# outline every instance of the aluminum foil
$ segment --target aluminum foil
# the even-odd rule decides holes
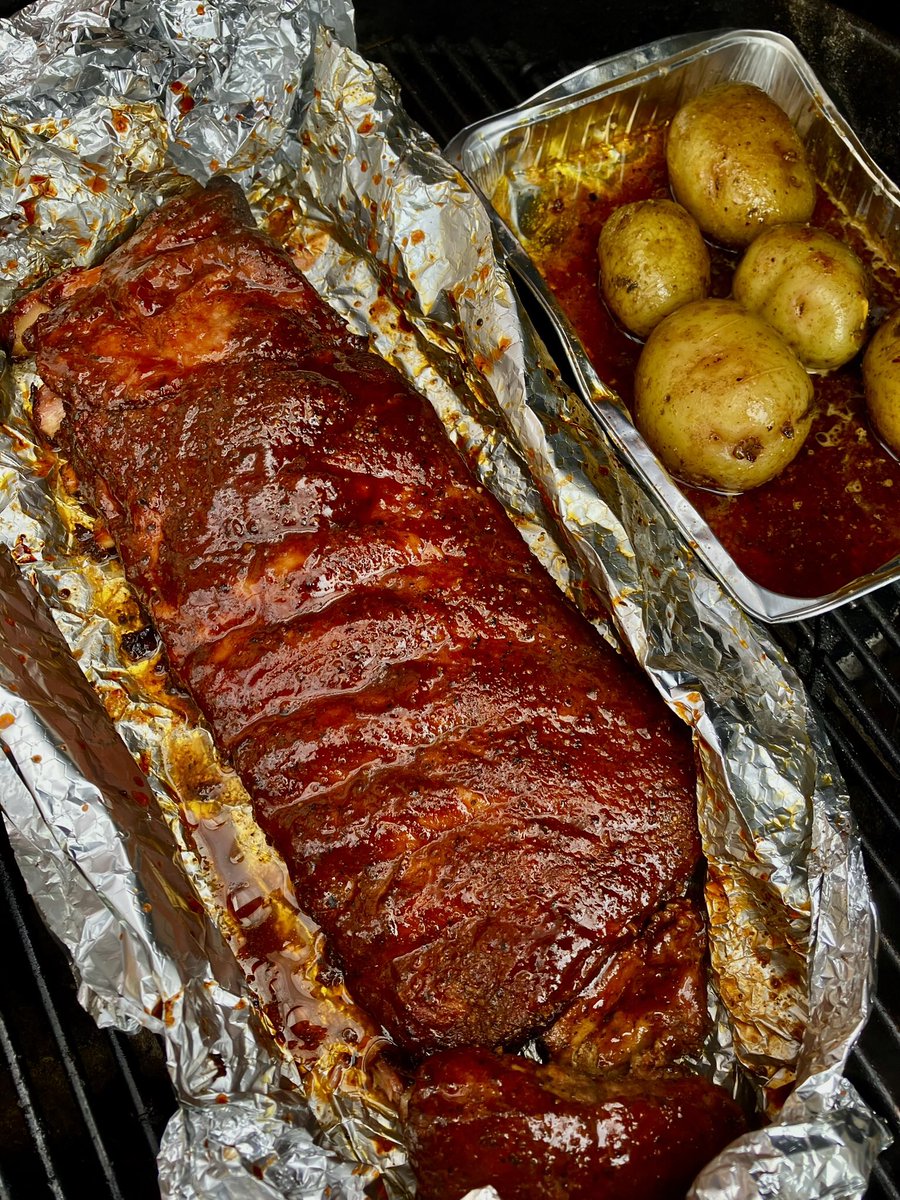
[[[572,362],[581,392],[593,401],[595,414],[651,494],[668,511],[716,578],[750,614],[771,622],[810,618],[900,578],[898,556],[827,593],[814,596],[788,594],[792,584],[770,591],[739,565],[637,431],[624,403],[597,376],[577,336],[535,268],[564,249],[567,219],[553,210],[557,199],[572,213],[572,201],[587,191],[611,198],[649,150],[659,148],[667,124],[682,103],[723,80],[740,80],[761,87],[785,112],[804,141],[814,176],[873,254],[874,262],[900,263],[900,188],[876,165],[822,87],[796,46],[782,34],[735,28],[717,34],[668,37],[576,71],[515,108],[481,120],[458,132],[444,150],[492,204],[501,237],[512,236],[531,256],[521,265]],[[826,497],[833,498],[852,483],[828,477],[828,465],[822,465]],[[774,543],[788,534],[789,518],[781,529],[775,516],[768,536]],[[853,435],[866,438],[865,428]]]
[[[888,1134],[841,1074],[870,1006],[876,925],[843,782],[797,678],[779,651],[705,572],[560,378],[517,300],[480,202],[431,141],[406,118],[388,74],[353,53],[352,9],[336,0],[117,1],[92,9],[40,0],[0,29],[0,228],[3,304],[60,266],[95,261],[151,207],[186,181],[228,171],[246,188],[260,221],[289,246],[315,286],[428,396],[481,478],[502,500],[536,554],[604,635],[631,648],[667,702],[694,728],[700,774],[698,815],[708,861],[716,1027],[704,1069],[747,1094],[774,1119],[710,1163],[691,1194],[699,1198],[857,1196]],[[2,564],[2,710],[4,815],[30,887],[50,924],[71,951],[83,1002],[104,1023],[152,1028],[163,1037],[181,1102],[159,1154],[163,1195],[185,1197],[405,1195],[412,1189],[394,1112],[396,1085],[380,1056],[380,1034],[319,969],[319,934],[296,908],[283,867],[260,841],[238,780],[221,764],[197,714],[167,684],[142,614],[117,565],[92,541],[90,516],[66,498],[32,442],[26,413],[31,380],[27,367],[4,373],[4,439],[0,457]],[[260,921],[284,934],[280,949],[262,956],[253,951]]]

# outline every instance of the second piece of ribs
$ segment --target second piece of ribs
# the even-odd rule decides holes
[[[257,231],[236,189],[208,187],[167,203],[99,267],[64,275],[44,286],[18,314],[26,343],[35,351],[43,387],[34,404],[37,426],[69,459],[105,522],[166,647],[172,669],[196,701],[252,797],[259,823],[288,864],[300,904],[320,924],[357,1000],[414,1056],[461,1045],[513,1045],[551,1024],[664,904],[682,895],[699,856],[691,740],[636,668],[610,650],[540,568],[498,502],[476,482],[427,402],[345,328],[280,249]]]

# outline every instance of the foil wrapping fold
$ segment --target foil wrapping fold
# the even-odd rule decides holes
[[[747,619],[686,549],[671,523],[621,463],[576,396],[564,387],[517,298],[481,203],[428,137],[408,121],[388,73],[353,53],[352,8],[335,0],[119,1],[87,10],[72,2],[40,1],[0,28],[0,302],[6,304],[55,269],[96,261],[152,207],[192,178],[228,172],[246,189],[260,222],[287,245],[319,292],[427,395],[481,480],[501,499],[534,552],[604,636],[628,643],[668,704],[693,727],[700,774],[698,813],[707,862],[716,1027],[703,1069],[753,1100],[773,1121],[736,1142],[703,1172],[692,1193],[697,1200],[860,1195],[888,1134],[843,1076],[843,1066],[871,1007],[876,924],[844,784],[797,676],[765,632]],[[162,1191],[177,1197],[351,1197],[412,1192],[396,1115],[396,1082],[380,1059],[381,1036],[345,994],[320,974],[318,932],[297,910],[283,866],[261,844],[239,782],[218,759],[200,719],[158,676],[158,657],[128,658],[124,636],[144,629],[141,611],[115,561],[89,554],[91,517],[65,499],[31,440],[27,410],[32,379],[26,366],[5,372],[0,481],[1,584],[7,617],[0,639],[3,812],[27,881],[48,922],[70,950],[83,1002],[100,1022],[162,1035],[180,1102],[159,1153]],[[262,956],[252,949],[260,921],[282,934],[280,948]]]

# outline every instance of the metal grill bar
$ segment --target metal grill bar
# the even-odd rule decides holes
[[[13,889],[9,886],[8,891],[11,915],[29,966],[48,1026],[58,1051],[58,1055],[93,1147],[105,1183],[113,1200],[122,1200],[122,1195],[88,1097],[89,1086],[83,1078],[64,1032],[43,971],[37,957],[32,940],[25,922],[21,905]],[[3,879],[4,886],[8,881],[8,876]]]
[[[883,599],[873,596],[864,597],[860,602],[878,626],[880,633],[896,653],[900,654],[900,628],[896,625],[897,605],[896,588],[886,589],[886,593]],[[887,613],[882,606],[891,599],[895,600],[893,613]]]
[[[877,1161],[873,1170],[873,1184],[867,1193],[868,1200],[875,1200],[877,1196],[882,1200],[900,1200],[900,1190],[882,1163]]]
[[[4,1096],[1,1191],[12,1200],[71,1200],[89,1194],[100,1200],[149,1200],[158,1196],[155,1163],[160,1134],[176,1101],[157,1039],[146,1033],[132,1038],[113,1031],[101,1031],[77,1003],[70,965],[41,922],[14,863],[5,830],[0,830],[0,940],[4,946],[7,986],[0,988],[0,1053],[8,1071],[0,1077],[0,1095]]]
[[[579,64],[543,57],[538,67],[514,42],[490,48],[477,38],[461,43],[442,36],[427,45],[405,36],[361,48],[368,57],[384,64],[402,86],[404,105],[408,113],[442,145],[467,124],[520,102],[535,91],[572,70]]]
[[[444,39],[438,39],[437,50],[445,55],[454,68],[457,79],[466,85],[475,102],[469,104],[463,114],[463,123],[471,120],[471,112],[483,107],[487,111],[496,111],[517,102],[520,91],[487,48],[475,38],[470,44],[472,54],[467,54]],[[473,59],[478,64],[477,68],[473,66]]]
[[[846,774],[852,773],[854,785],[853,796],[859,810],[864,804],[867,812],[874,809],[883,823],[888,826],[894,836],[900,835],[900,815],[895,806],[894,796],[889,797],[873,778],[858,744],[848,737],[845,725],[832,714],[826,712],[821,721]],[[896,872],[879,858],[880,853],[873,844],[869,848],[874,860],[882,861],[883,872],[891,887],[900,893],[900,882],[896,877]],[[861,828],[861,835],[865,845],[867,840],[871,841],[873,833],[869,821],[864,821]]]
[[[128,1043],[125,1035],[113,1030],[108,1030],[111,1050],[132,1101],[141,1132],[146,1142],[149,1151],[155,1159],[159,1151],[160,1141],[154,1121],[154,1115],[151,1107],[142,1094],[127,1053]]]
[[[867,641],[859,636],[849,620],[840,610],[836,610],[833,615],[834,623],[852,645],[853,651],[858,663],[867,669],[870,679],[880,687],[895,711],[900,710],[900,682],[895,681],[884,665],[883,660],[870,649]],[[867,611],[872,611],[871,605]]]
[[[862,680],[851,679],[840,664],[840,659],[828,653],[819,653],[812,681],[805,680],[821,703],[823,690],[832,705],[849,724],[865,747],[874,752],[895,778],[900,779],[900,749],[895,732],[897,687],[892,682],[881,664],[867,676],[866,671],[861,669]],[[864,642],[850,630],[853,641],[853,652],[861,668],[869,669],[870,652]],[[884,690],[880,698],[870,686],[873,682]],[[834,622],[840,628],[847,628],[844,623]],[[863,695],[863,685],[868,681],[868,685]]]
[[[64,1200],[64,1195],[56,1175],[47,1140],[26,1079],[21,1067],[5,1022],[0,1015],[0,1046],[4,1053],[17,1096],[19,1105],[37,1154],[44,1169],[46,1182],[50,1192],[57,1200]]]

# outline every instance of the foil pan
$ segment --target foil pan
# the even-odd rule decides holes
[[[698,815],[707,862],[715,1033],[702,1069],[751,1099],[770,1123],[739,1140],[705,1170],[691,1194],[699,1198],[858,1196],[888,1135],[842,1074],[871,1004],[876,923],[843,781],[796,674],[684,542],[670,514],[620,462],[613,442],[559,376],[518,301],[483,204],[433,142],[407,119],[388,73],[353,53],[352,11],[339,3],[118,1],[89,10],[70,0],[41,0],[0,29],[5,100],[0,119],[4,304],[59,267],[95,261],[147,211],[186,182],[227,171],[245,187],[261,224],[290,247],[314,286],[425,393],[482,480],[501,499],[534,552],[604,636],[631,649],[668,703],[694,730],[699,768]],[[219,758],[197,714],[165,677],[154,636],[117,565],[93,539],[91,515],[72,503],[32,439],[27,412],[33,377],[27,365],[5,372],[0,458],[3,622],[1,630],[4,817],[34,899],[71,954],[83,1002],[102,1023],[151,1028],[164,1039],[180,1102],[159,1154],[162,1193],[183,1198],[404,1196],[413,1191],[397,1119],[396,1083],[380,1052],[384,1039],[320,965],[320,937],[296,907],[286,874],[255,826],[240,783]]]
[[[798,595],[764,586],[730,554],[693,502],[673,480],[631,422],[626,406],[604,380],[604,362],[591,362],[576,332],[527,252],[543,187],[550,196],[559,178],[575,179],[581,189],[613,187],[646,150],[637,130],[663,128],[683,102],[722,80],[741,80],[761,86],[788,114],[803,139],[815,177],[880,260],[900,265],[900,190],[872,160],[791,40],[763,30],[725,30],[702,35],[672,37],[587,66],[550,86],[522,105],[464,128],[444,149],[488,202],[513,271],[549,317],[584,400],[656,501],[665,509],[717,579],[753,617],[772,622],[806,618],[834,608],[900,577],[900,556],[822,595]],[[784,539],[795,517],[786,504],[782,523],[767,536]],[[837,478],[817,499],[824,505],[846,482]],[[874,452],[891,464],[891,454],[875,443]],[[872,436],[861,426],[855,436]]]

